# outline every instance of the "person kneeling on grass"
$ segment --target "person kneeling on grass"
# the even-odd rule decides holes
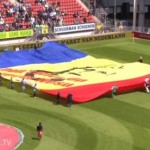
[[[113,85],[111,91],[112,89],[112,97],[114,97],[117,93],[117,91],[118,87],[114,85],[114,87]]]
[[[39,122],[39,125],[37,127],[37,131],[38,139],[41,140],[43,132],[43,127],[41,122]]]

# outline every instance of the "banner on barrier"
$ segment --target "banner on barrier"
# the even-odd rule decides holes
[[[139,32],[133,32],[133,34],[135,38],[139,38],[143,39],[150,40],[150,34],[143,33]]]
[[[29,36],[33,36],[33,30],[31,29],[27,30],[24,30],[12,31],[0,32],[0,40],[4,39],[15,38],[25,37]]]
[[[95,30],[96,26],[95,23],[85,23],[87,24],[82,24],[72,25],[64,26],[54,27],[54,33],[60,33],[58,34],[63,33],[75,32],[86,31]]]

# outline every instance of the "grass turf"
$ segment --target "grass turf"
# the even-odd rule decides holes
[[[25,136],[23,144],[17,149],[20,150],[76,150],[128,150],[149,150],[150,144],[149,140],[150,138],[150,95],[143,91],[139,91],[127,94],[117,95],[114,99],[105,97],[91,102],[80,104],[74,104],[72,108],[67,108],[64,100],[61,105],[55,105],[55,97],[41,93],[39,93],[39,97],[35,98],[31,98],[32,93],[32,89],[28,86],[26,93],[20,93],[21,88],[19,84],[15,83],[15,90],[9,89],[9,82],[5,80],[4,86],[0,87],[0,122],[2,123],[9,124],[18,128],[23,132]],[[136,39],[134,44],[130,38],[126,39],[110,40],[97,42],[72,45],[70,47],[81,50],[89,54],[98,58],[106,58],[121,62],[133,62],[138,60],[139,56],[143,56],[144,62],[150,63],[150,42]],[[44,130],[43,139],[40,141],[36,140],[36,127],[39,121],[43,122]]]

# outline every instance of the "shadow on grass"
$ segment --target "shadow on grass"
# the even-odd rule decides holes
[[[32,140],[40,140],[36,137],[32,137]]]

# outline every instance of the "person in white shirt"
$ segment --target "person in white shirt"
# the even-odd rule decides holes
[[[19,51],[20,50],[19,46],[16,46],[15,49],[15,51]]]
[[[35,85],[33,87],[33,97],[34,99],[37,95],[37,84],[35,82]]]

